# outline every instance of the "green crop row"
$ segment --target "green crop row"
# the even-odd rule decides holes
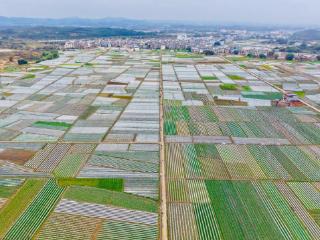
[[[158,206],[157,202],[151,199],[143,197],[136,196],[126,193],[116,192],[103,189],[95,188],[91,187],[87,187],[71,186],[66,192],[64,196],[66,198],[72,200],[83,202],[95,203],[99,204],[112,205],[117,207],[121,207],[129,209],[145,211],[150,212],[158,212]]]
[[[27,208],[20,216],[4,237],[5,240],[15,240],[19,239],[24,240],[31,239],[50,213],[59,199],[64,189],[58,186],[54,179],[50,179],[38,194],[33,200]]]
[[[27,207],[32,200],[41,189],[45,183],[45,180],[30,179],[25,182],[15,194],[9,199],[7,204],[0,210],[0,238],[4,237],[3,236],[10,227],[19,216]]]
[[[206,181],[206,183],[212,206],[215,212],[221,231],[223,239],[270,239],[270,237],[273,239],[311,239],[310,235],[303,224],[286,201],[277,188],[272,182],[252,183],[248,181],[235,182],[227,181]]]
[[[123,191],[124,187],[124,180],[119,178],[120,179],[111,179],[113,178],[107,179],[87,178],[58,178],[57,180],[59,185],[63,187],[72,186],[80,186],[93,187],[111,190],[120,192]]]

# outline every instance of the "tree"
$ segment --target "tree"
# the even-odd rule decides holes
[[[320,55],[319,55],[316,57],[317,61],[320,61]]]
[[[254,57],[252,53],[248,53],[247,56],[247,57],[252,58]]]
[[[286,60],[288,61],[292,61],[295,57],[296,56],[292,53],[288,53],[286,56]]]
[[[210,56],[214,55],[214,52],[212,50],[206,50],[203,52],[206,56]]]
[[[52,54],[53,59],[60,57],[59,56],[59,55],[58,51],[53,51]]]
[[[190,46],[186,47],[185,51],[186,50],[188,52],[192,52],[192,49]]]
[[[56,50],[49,50],[51,51],[46,51],[42,52],[41,57],[36,61],[39,62],[49,60],[55,59],[59,57],[59,52]]]
[[[232,54],[237,55],[241,52],[237,49],[234,49],[232,52]]]
[[[28,61],[24,59],[19,59],[18,62],[19,65],[24,65],[28,64]]]
[[[266,59],[268,57],[264,54],[259,54],[259,58],[262,59]]]
[[[267,54],[267,57],[272,58],[273,57],[275,53],[274,50],[273,51],[269,51]]]

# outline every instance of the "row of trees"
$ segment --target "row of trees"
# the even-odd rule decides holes
[[[261,59],[265,59],[269,58],[278,59],[279,57],[280,56],[276,53],[272,52],[267,55],[262,53],[257,56],[251,53],[247,54],[247,57],[252,58],[253,58],[257,57]],[[287,61],[291,61],[295,59],[296,57],[294,53],[290,53],[290,52],[286,54],[285,58]],[[237,55],[241,53],[240,52],[238,49],[234,49],[231,53]],[[319,55],[316,57],[319,62],[320,60],[320,55]]]
[[[31,59],[37,63],[44,61],[49,60],[55,59],[59,57],[59,52],[56,50],[49,50],[51,51],[46,51],[42,52],[41,56],[36,58],[37,59]],[[28,60],[26,59],[19,59],[18,62],[19,65],[24,65],[28,64]]]
[[[291,61],[297,58],[296,57],[293,53],[288,53],[286,56],[286,60]],[[320,55],[319,55],[316,57],[317,61],[320,61]]]
[[[37,63],[43,61],[55,59],[59,57],[59,52],[56,50],[52,50],[50,51],[45,51],[43,52],[41,58],[36,61]]]

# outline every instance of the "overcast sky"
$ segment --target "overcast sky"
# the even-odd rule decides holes
[[[320,0],[0,0],[0,16],[37,17],[56,18],[67,17],[95,18],[114,17],[119,17],[139,19],[172,20],[209,21],[213,23],[229,22],[236,23],[248,23],[297,24],[301,25],[306,24],[320,24]]]

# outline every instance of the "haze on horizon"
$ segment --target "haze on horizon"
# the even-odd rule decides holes
[[[320,13],[319,15],[320,4],[320,0],[218,0],[154,0],[66,0],[27,0],[0,0],[0,16],[17,17],[58,18],[78,17],[85,18],[95,18],[116,17],[135,19],[158,20],[172,20],[217,23],[238,23],[261,24],[315,25],[319,25],[320,21]]]

